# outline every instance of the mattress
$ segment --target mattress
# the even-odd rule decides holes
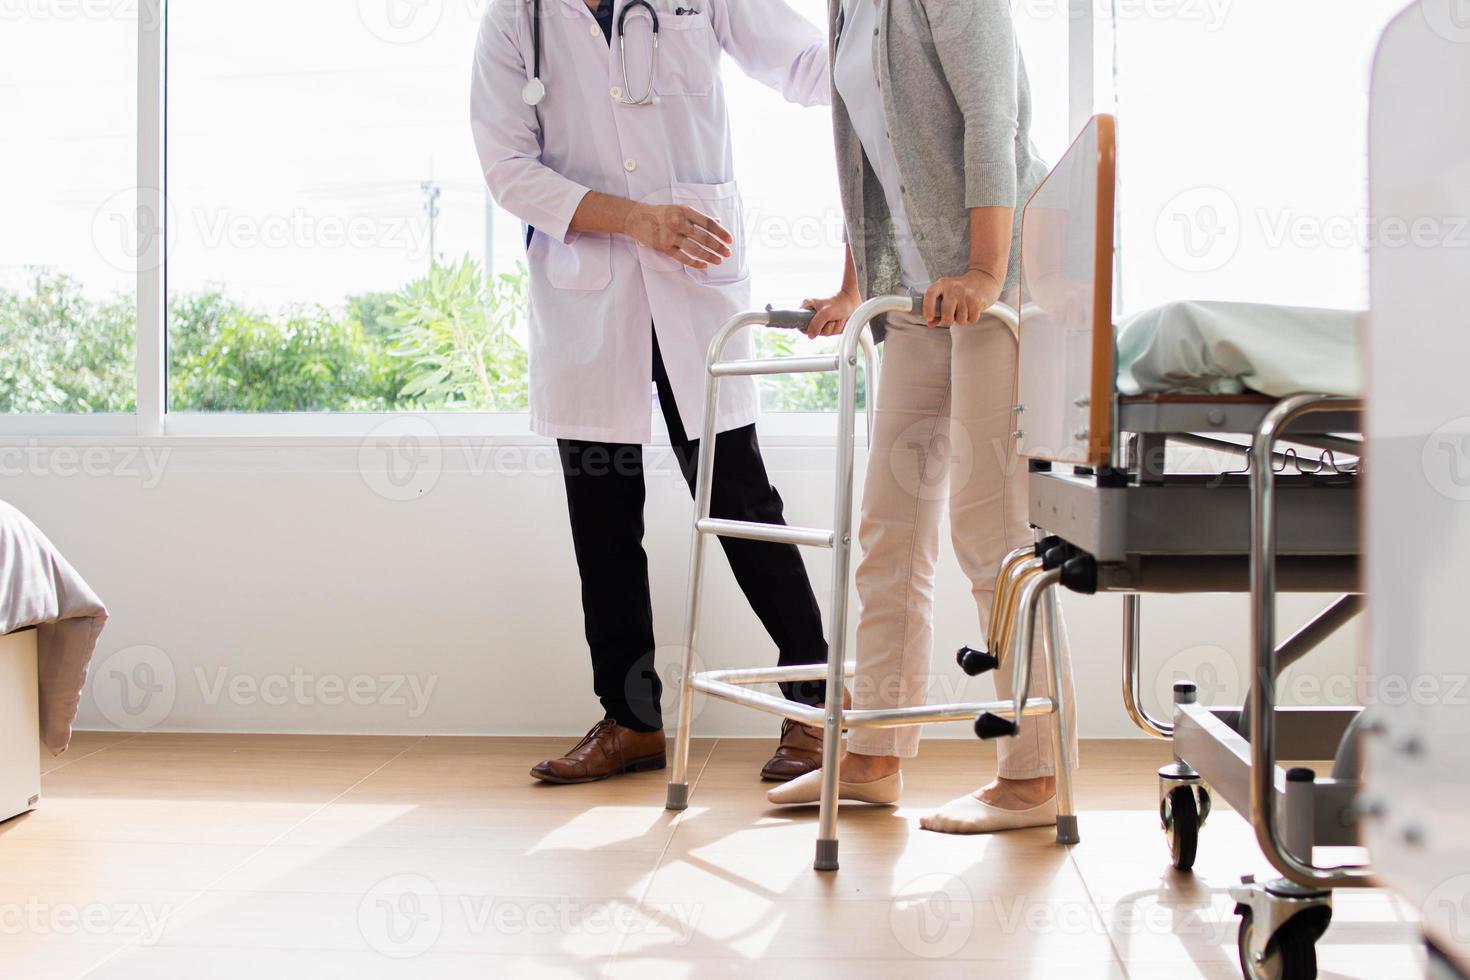
[[[1348,396],[1362,394],[1359,336],[1366,315],[1359,312],[1232,302],[1184,301],[1171,303],[1129,317],[1119,325],[1117,340],[1117,390],[1124,395],[1171,393],[1233,395],[1254,392],[1280,398],[1302,392]]]

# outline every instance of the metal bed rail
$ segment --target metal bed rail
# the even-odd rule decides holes
[[[1288,879],[1307,888],[1365,887],[1374,884],[1368,865],[1340,865],[1323,868],[1310,863],[1310,853],[1295,853],[1284,839],[1278,821],[1274,776],[1276,756],[1276,703],[1277,651],[1274,638],[1276,623],[1276,519],[1274,491],[1276,477],[1270,458],[1281,435],[1296,419],[1314,413],[1349,410],[1361,411],[1361,400],[1301,393],[1282,400],[1265,416],[1257,430],[1251,452],[1251,517],[1253,546],[1251,552],[1251,623],[1253,660],[1250,685],[1251,815],[1257,840],[1270,863]],[[1347,607],[1340,603],[1328,609],[1324,616]]]

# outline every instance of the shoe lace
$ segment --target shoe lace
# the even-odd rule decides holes
[[[592,742],[606,731],[616,726],[616,722],[611,719],[603,719],[594,725],[568,755],[574,754]]]

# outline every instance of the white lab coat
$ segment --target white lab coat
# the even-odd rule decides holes
[[[556,438],[647,444],[651,436],[651,323],[656,325],[659,344],[685,430],[696,438],[704,413],[704,364],[711,338],[730,316],[751,306],[742,202],[734,177],[726,102],[720,75],[720,51],[728,52],[748,74],[804,106],[829,102],[828,51],[823,33],[780,0],[653,0],[662,27],[653,87],[660,104],[631,106],[616,101],[624,86],[616,32],[609,46],[584,0],[542,0],[542,79],[548,92],[539,107],[527,107],[521,93],[532,72],[531,0],[491,0],[478,33],[471,101],[474,138],[488,185],[498,204],[537,229],[530,246],[530,406],[534,431]],[[718,219],[736,238],[731,259],[697,272],[621,236],[578,234],[567,227],[583,197],[590,189],[647,203],[684,203]],[[647,12],[634,10],[626,23],[630,98],[641,96],[648,82],[652,37]],[[757,395],[750,378],[722,383],[717,432],[752,423],[757,415]],[[748,338],[730,348],[730,356],[749,356]]]

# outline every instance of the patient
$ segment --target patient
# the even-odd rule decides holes
[[[925,296],[922,315],[895,314],[873,328],[885,347],[861,519],[855,708],[915,706],[926,701],[933,643],[932,606],[940,523],[947,504],[955,552],[972,585],[983,636],[1003,554],[1028,542],[1024,469],[1014,455],[1011,426],[1018,349],[1007,326],[985,313],[1017,280],[1019,241],[1018,211],[1047,172],[1030,142],[1031,99],[1006,0],[981,0],[941,6],[921,0],[889,0],[884,18],[876,0],[843,0],[832,28],[836,37],[834,124],[849,244],[842,290],[830,299],[812,300],[812,336],[838,334],[862,298],[908,290]],[[998,778],[920,821],[928,830],[979,833],[1051,824],[1056,816],[1052,726],[1035,717],[1023,719],[1017,737],[1000,740]],[[901,797],[901,760],[917,755],[919,728],[854,730],[840,765],[841,799],[891,805]],[[769,792],[772,803],[812,803],[820,797],[819,770]],[[1064,630],[1059,651],[1065,684],[1072,683]],[[1011,697],[1009,669],[994,677],[1001,697]],[[1065,718],[1067,738],[1075,738],[1074,718]],[[1038,662],[1032,677],[1049,680]]]

